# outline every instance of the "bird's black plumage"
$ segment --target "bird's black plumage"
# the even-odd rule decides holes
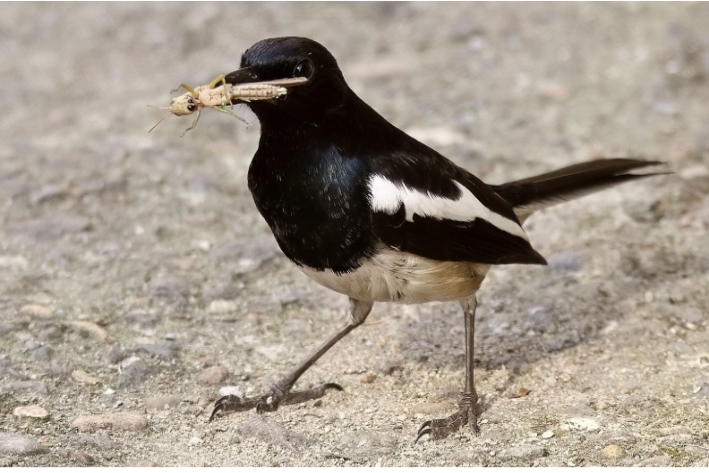
[[[284,100],[273,103],[253,102],[250,106],[261,122],[261,139],[249,171],[249,187],[259,210],[271,227],[283,252],[296,263],[316,269],[331,269],[338,273],[355,269],[378,248],[384,245],[432,259],[492,264],[523,263],[545,264],[544,260],[525,239],[507,233],[479,218],[466,223],[416,215],[412,222],[403,222],[400,212],[390,215],[372,210],[369,201],[367,183],[373,173],[421,192],[455,200],[461,196],[454,180],[466,187],[486,208],[517,223],[513,207],[479,179],[392,125],[359,98],[347,85],[333,57],[318,43],[302,38],[279,38],[258,43],[244,52],[241,70],[226,76],[227,82],[260,81],[292,76],[297,65],[304,61],[313,61],[314,71],[308,83],[290,90]]]

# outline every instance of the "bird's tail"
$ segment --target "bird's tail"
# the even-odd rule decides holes
[[[520,221],[524,221],[534,211],[583,196],[623,183],[651,176],[670,174],[666,172],[657,172],[635,173],[638,169],[666,164],[662,162],[619,158],[587,162],[565,167],[555,171],[493,187],[497,193],[513,206],[515,212]]]

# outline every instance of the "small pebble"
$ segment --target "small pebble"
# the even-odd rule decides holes
[[[554,436],[554,432],[550,430],[546,430],[548,431],[543,432],[541,436],[542,438],[547,439],[551,438]]]
[[[54,309],[45,306],[33,304],[24,305],[20,310],[21,313],[44,318],[48,318],[52,317],[54,313]]]
[[[227,368],[220,366],[213,366],[203,370],[199,375],[198,380],[201,384],[208,385],[214,385],[218,384],[226,378],[228,374]]]
[[[242,389],[240,387],[236,386],[224,386],[219,389],[219,395],[222,396],[226,396],[233,395],[239,397],[243,397],[244,394]]]
[[[208,309],[209,313],[214,314],[225,314],[235,312],[238,310],[238,305],[236,302],[228,300],[216,299],[211,302]]]
[[[361,383],[365,384],[369,384],[373,383],[376,379],[376,375],[372,373],[365,373],[361,375],[360,379]]]
[[[82,416],[76,419],[72,424],[76,428],[81,431],[91,431],[101,429],[110,429],[124,431],[137,431],[144,430],[148,425],[147,419],[143,415],[133,412],[122,412],[118,413],[105,414]]]
[[[577,429],[589,431],[594,431],[600,429],[600,424],[596,420],[589,418],[572,418],[567,422]]]
[[[82,370],[74,370],[71,374],[72,378],[77,381],[84,384],[94,385],[98,383],[100,380],[92,376]]]
[[[92,322],[86,321],[76,321],[71,323],[72,328],[73,327],[81,333],[90,336],[98,341],[105,342],[109,340],[109,336],[108,332],[97,324]]]
[[[43,419],[48,417],[49,415],[48,411],[42,407],[38,405],[29,405],[27,406],[19,406],[13,410],[13,415],[20,417],[26,417],[41,418]]]
[[[601,453],[607,458],[611,459],[615,459],[623,457],[625,453],[621,447],[614,444],[612,444],[607,446],[603,449]]]

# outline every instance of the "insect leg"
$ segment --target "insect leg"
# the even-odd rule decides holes
[[[181,88],[183,88],[187,90],[191,94],[193,98],[197,98],[198,96],[197,91],[196,93],[195,89],[188,85],[183,83],[182,83],[176,88],[171,90],[170,92],[171,94],[176,92]]]
[[[189,131],[193,129],[197,126],[199,119],[201,115],[202,106],[198,106],[197,110],[197,114],[195,119],[190,127],[183,131],[180,135],[180,137],[182,137]]]
[[[226,84],[225,79],[225,75],[223,74],[216,78],[209,84],[208,88],[212,89],[217,87],[216,86],[221,82],[223,86],[224,85]]]
[[[252,124],[243,118],[237,115],[230,110],[226,109],[227,105],[223,105],[219,106],[214,108],[214,109],[220,112],[225,114],[230,115],[238,119],[250,127]]]

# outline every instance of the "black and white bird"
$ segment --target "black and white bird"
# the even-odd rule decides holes
[[[277,410],[278,406],[321,397],[327,389],[342,389],[332,382],[299,392],[291,391],[299,377],[340,339],[364,322],[375,302],[423,303],[433,301],[459,301],[465,318],[466,378],[458,411],[449,417],[425,422],[418,434],[440,439],[466,425],[477,432],[477,399],[473,375],[474,323],[477,292],[492,264],[546,264],[545,258],[533,248],[521,223],[536,210],[621,183],[657,174],[637,174],[633,171],[662,163],[629,159],[607,159],[579,164],[534,177],[497,186],[488,185],[435,151],[401,131],[361,100],[348,86],[334,57],[321,44],[306,38],[288,37],[260,40],[242,55],[240,69],[225,76],[228,84],[256,83],[299,77],[308,78],[303,84],[287,88],[287,93],[272,100],[247,103],[261,123],[260,144],[248,171],[248,185],[257,207],[271,229],[283,253],[314,281],[351,298],[348,323],[262,396],[246,399],[230,395],[218,400],[213,414],[255,408],[260,412]]]

